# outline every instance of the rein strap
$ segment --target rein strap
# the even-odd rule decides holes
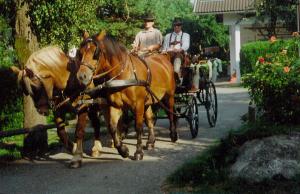
[[[98,79],[106,75],[111,72],[119,66],[114,66],[114,67],[107,71],[103,73],[93,76],[93,79]]]

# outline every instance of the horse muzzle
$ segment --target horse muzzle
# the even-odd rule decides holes
[[[86,73],[80,72],[77,73],[77,78],[80,83],[86,86],[90,84],[92,80],[93,74]]]

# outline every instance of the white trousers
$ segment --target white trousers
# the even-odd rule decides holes
[[[174,71],[179,75],[180,75],[180,70],[182,62],[180,57],[176,57],[174,60],[174,65],[173,63],[174,67]]]

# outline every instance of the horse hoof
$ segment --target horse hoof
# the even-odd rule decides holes
[[[133,159],[134,160],[138,161],[139,160],[143,160],[143,152],[135,152]]]
[[[172,142],[176,142],[178,139],[178,134],[176,133],[170,133],[170,137]]]
[[[123,158],[127,158],[129,155],[129,149],[125,146],[123,145],[117,148],[117,149],[119,153]]]
[[[100,157],[101,153],[98,151],[92,151],[92,152],[91,156],[96,158],[99,157]]]
[[[115,148],[114,143],[112,140],[111,141],[107,141],[109,142],[107,143],[109,148]]]
[[[155,146],[154,143],[148,143],[147,141],[146,146],[146,150],[153,150]]]
[[[80,168],[82,165],[82,161],[71,161],[69,165],[69,168],[74,169]]]

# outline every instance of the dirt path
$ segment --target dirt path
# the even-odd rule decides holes
[[[85,158],[82,168],[74,170],[66,168],[66,164],[71,156],[67,154],[62,153],[51,155],[51,159],[44,161],[29,162],[22,160],[5,165],[0,165],[0,194],[25,193],[29,193],[33,194],[38,193],[68,193],[72,194],[77,193],[123,194],[162,193],[161,186],[166,177],[171,173],[186,160],[196,155],[202,150],[218,139],[225,136],[230,129],[238,127],[241,123],[240,116],[246,112],[249,100],[246,90],[241,88],[217,88],[219,107],[219,116],[216,128],[210,128],[207,121],[204,107],[200,107],[200,125],[198,137],[194,139],[191,138],[187,122],[182,118],[179,122],[179,129],[180,140],[176,143],[170,142],[167,120],[159,120],[156,127],[156,133],[157,137],[155,150],[151,151],[145,151],[144,161],[132,161],[129,159],[122,159],[114,149],[104,148],[104,153],[99,159]],[[135,140],[131,138],[125,141],[130,148],[130,155],[133,155],[135,148]],[[89,148],[89,145],[84,146]]]

